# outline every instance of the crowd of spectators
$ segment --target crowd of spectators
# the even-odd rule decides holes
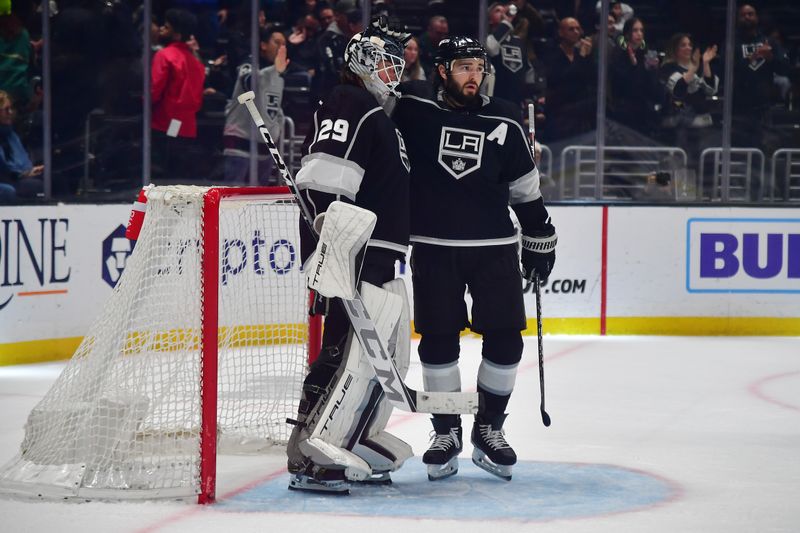
[[[537,139],[557,150],[567,144],[593,144],[596,121],[600,28],[607,27],[606,125],[612,125],[609,143],[676,146],[685,150],[694,166],[703,147],[719,146],[723,92],[723,35],[697,20],[709,15],[708,6],[685,0],[637,0],[627,3],[610,1],[608,19],[600,22],[601,3],[587,0],[508,0],[490,3],[486,16],[488,35],[485,43],[493,73],[483,90],[518,104],[521,120],[527,120],[526,106],[535,105]],[[236,111],[235,96],[248,89],[256,72],[251,52],[251,3],[246,0],[153,0],[151,36],[152,170],[153,180],[228,182],[244,182],[249,174],[250,131]],[[107,185],[141,183],[142,47],[142,3],[131,0],[51,0],[51,59],[53,144],[53,193],[67,196],[86,188],[91,174]],[[362,0],[261,0],[258,17],[259,47],[257,86],[262,97],[259,103],[275,137],[281,137],[284,115],[292,118],[300,135],[310,127],[315,104],[338,82],[346,42],[363,28]],[[791,117],[800,99],[800,58],[779,21],[764,18],[751,4],[740,4],[737,11],[733,105],[733,144],[769,152],[798,140],[789,128],[776,132],[777,117]],[[12,178],[6,168],[0,182],[8,195],[25,172],[41,169],[41,7],[38,0],[14,0],[12,11],[0,14],[0,91],[13,110],[3,115],[3,133],[10,128],[14,141],[3,140],[3,165],[12,153],[26,155],[25,171]],[[383,13],[416,33],[406,50],[404,80],[431,79],[435,46],[451,33],[478,34],[477,0],[372,0],[371,13]],[[259,182],[272,184],[276,177],[265,152],[259,151]]]

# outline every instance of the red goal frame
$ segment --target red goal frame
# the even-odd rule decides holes
[[[202,267],[201,340],[202,363],[201,370],[202,377],[201,392],[202,401],[200,445],[200,491],[198,495],[198,503],[207,504],[215,502],[216,480],[217,428],[217,380],[218,364],[216,353],[218,342],[218,316],[219,250],[219,210],[221,201],[225,198],[252,195],[282,195],[293,196],[289,187],[229,187],[211,188],[204,194],[202,214],[202,236],[204,245],[201,263]],[[308,350],[310,364],[318,355],[321,343],[322,320],[320,315],[310,316],[309,321]]]

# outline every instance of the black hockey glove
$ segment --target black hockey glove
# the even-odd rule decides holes
[[[553,268],[555,261],[555,249],[557,242],[557,237],[554,226],[548,220],[541,229],[534,231],[532,235],[522,235],[521,240],[522,245],[521,260],[523,268],[523,274],[526,280],[533,281],[534,277],[538,275],[540,282],[545,283],[547,280]]]

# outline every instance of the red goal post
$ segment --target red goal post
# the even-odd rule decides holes
[[[204,321],[202,326],[203,366],[203,387],[211,391],[211,398],[203,404],[203,431],[201,435],[201,463],[200,467],[201,489],[197,503],[211,503],[215,497],[216,471],[216,431],[217,413],[215,384],[217,376],[217,359],[212,351],[218,344],[218,313],[204,311],[203,316],[211,318]],[[203,232],[206,240],[206,252],[203,258],[203,286],[208,288],[203,302],[204,310],[210,305],[216,306],[218,296],[219,262],[219,236],[220,220],[219,213],[220,203],[226,198],[236,198],[265,196],[275,198],[286,198],[288,202],[295,200],[289,187],[233,187],[231,188],[210,188],[204,196],[203,216],[204,224]],[[318,355],[321,342],[321,316],[309,316],[308,349],[307,361],[309,365]],[[313,295],[308,295],[305,299],[310,306]],[[299,226],[299,209],[297,221]]]

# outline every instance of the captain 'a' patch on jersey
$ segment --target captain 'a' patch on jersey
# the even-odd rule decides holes
[[[500,48],[503,65],[511,72],[517,72],[522,68],[523,64],[522,49],[518,45],[505,42],[507,43],[501,43]]]
[[[438,161],[454,178],[459,179],[479,169],[481,165],[485,132],[444,126],[442,127],[439,148]]]

